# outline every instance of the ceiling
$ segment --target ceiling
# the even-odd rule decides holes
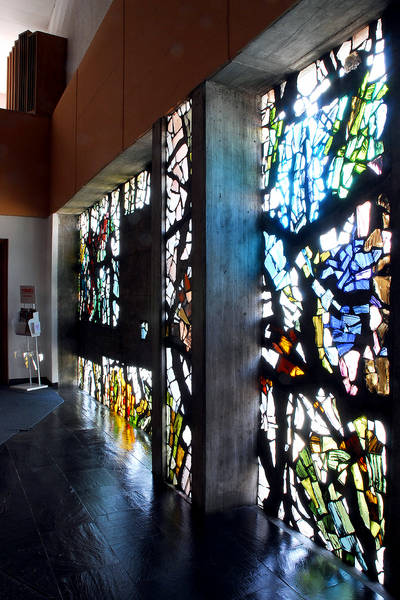
[[[0,0],[0,96],[6,93],[7,63],[7,57],[15,41],[20,33],[27,30],[36,31],[36,30],[47,31],[49,26],[50,20],[57,0]],[[0,107],[4,105],[4,98],[0,98]]]

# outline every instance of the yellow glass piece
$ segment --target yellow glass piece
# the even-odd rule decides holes
[[[321,262],[325,262],[331,255],[332,254],[328,251],[324,251],[326,252],[321,253]]]
[[[384,213],[382,214],[383,228],[386,229],[390,226],[390,215],[386,213]]]
[[[318,402],[320,401],[315,401],[313,404],[314,408],[316,408],[319,412],[323,413],[325,412],[323,406]]]
[[[357,496],[360,514],[367,528],[370,529],[370,519],[369,514],[368,507],[366,502],[364,493],[361,491],[357,491]]]
[[[140,415],[144,413],[146,411],[148,404],[147,400],[143,398],[143,399],[140,400],[139,404],[136,408],[136,412]]]
[[[371,504],[373,504],[377,505],[378,503],[377,497],[371,490],[367,490],[366,492],[366,496],[368,500]]]
[[[377,264],[376,271],[378,273],[382,270],[388,265],[390,264],[390,256],[385,256],[379,260]]]
[[[310,439],[310,446],[311,452],[316,453],[320,453],[321,451],[321,440],[320,436],[316,435],[312,435]]]
[[[176,416],[174,426],[174,430],[177,436],[178,437],[180,433],[182,425],[183,417],[178,413],[176,413]]]
[[[374,360],[365,360],[365,373],[366,383],[369,391],[377,393],[381,395],[388,395],[390,391],[389,366],[389,359],[386,357],[378,357]]]
[[[325,313],[325,309],[323,307],[321,302],[319,298],[317,300],[317,313],[316,311],[317,316],[321,316],[322,315]]]
[[[289,353],[292,347],[292,343],[286,337],[282,336],[280,340],[279,345],[283,351],[287,354]]]
[[[301,481],[301,482],[304,487],[310,498],[316,506],[318,506],[318,502],[314,492],[314,490],[311,483],[310,478],[308,478]]]
[[[354,425],[359,438],[364,441],[364,450],[365,448],[365,440],[368,423],[367,417],[363,416],[354,420],[353,423]]]
[[[294,297],[291,286],[286,286],[283,290],[285,294],[290,301],[294,303],[296,302],[296,299]]]
[[[322,360],[322,364],[325,369],[329,371],[327,372],[333,373],[333,370],[327,358],[324,355],[324,358]]]
[[[295,376],[304,375],[304,371],[297,366],[295,366],[290,372],[290,376],[295,377]]]
[[[319,510],[324,513],[327,512],[326,506],[323,499],[321,492],[320,487],[318,483],[314,483],[310,484],[312,485],[316,499],[317,499],[317,507],[319,507]]]
[[[184,449],[179,445],[177,451],[177,455],[176,459],[178,470],[181,467],[185,453]]]
[[[348,122],[347,129],[350,135],[357,135],[365,108],[366,103],[356,96],[352,98],[352,109],[350,117]]]
[[[180,308],[178,312],[178,314],[179,318],[185,322],[189,327],[190,325],[190,321],[189,321],[185,312],[183,308]]]
[[[332,501],[335,501],[339,499],[340,497],[340,496],[336,491],[334,485],[331,483],[328,488],[329,493]]]
[[[378,336],[381,343],[383,344],[384,342],[385,337],[388,330],[388,324],[384,322],[381,322],[377,329]]]
[[[311,259],[313,255],[313,253],[310,247],[308,246],[306,246],[305,249],[305,251],[309,259]]]
[[[383,247],[383,243],[381,230],[377,229],[375,229],[368,237],[365,242],[364,245],[364,251],[369,252],[373,247],[377,248],[381,248]]]
[[[374,286],[375,290],[380,300],[386,304],[390,304],[390,284],[391,280],[390,276],[376,276],[373,278]]]
[[[330,450],[337,450],[337,444],[332,437],[328,436],[323,436],[322,441],[322,452],[326,452]]]
[[[356,489],[360,491],[364,492],[364,484],[360,469],[358,464],[357,463],[352,465],[351,469],[353,476],[355,484]]]
[[[315,339],[317,347],[320,348],[323,346],[323,328],[322,317],[320,316],[315,316],[314,318],[313,316],[313,320],[315,331]]]

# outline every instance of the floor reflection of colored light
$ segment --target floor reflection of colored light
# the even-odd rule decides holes
[[[121,417],[117,414],[113,414],[114,428],[113,435],[114,433],[114,438],[119,444],[122,449],[127,450],[131,450],[133,447],[136,440],[134,428]]]

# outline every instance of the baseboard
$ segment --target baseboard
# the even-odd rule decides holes
[[[27,383],[29,383],[29,378],[16,378],[14,379],[9,379],[8,385],[12,386]],[[42,383],[47,385],[50,387],[54,388],[58,388],[58,382],[53,383],[45,377],[42,377],[41,380]],[[39,379],[35,378],[32,378],[32,382],[37,383]]]

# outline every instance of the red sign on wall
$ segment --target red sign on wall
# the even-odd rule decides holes
[[[21,285],[20,288],[20,300],[21,304],[35,304],[35,286]]]

